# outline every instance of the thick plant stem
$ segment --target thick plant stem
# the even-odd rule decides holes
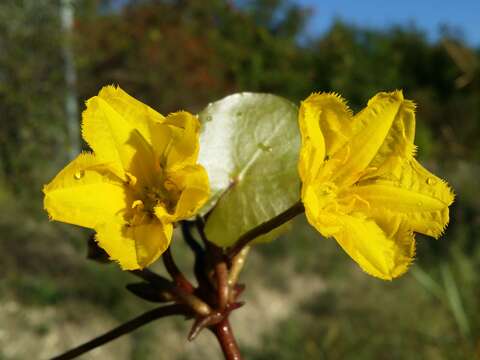
[[[299,202],[294,205],[288,209],[281,213],[275,217],[259,225],[241,236],[234,245],[227,250],[227,254],[231,260],[247,245],[258,237],[262,235],[266,234],[272,230],[282,225],[305,211],[305,209],[302,202]]]
[[[218,306],[219,310],[223,311],[227,306],[229,298],[228,274],[228,271],[226,263],[223,260],[215,265],[215,270],[217,281],[217,296]]]
[[[231,328],[227,317],[217,324],[211,329],[217,338],[221,346],[225,359],[226,360],[242,360],[242,357]]]
[[[189,315],[190,311],[185,306],[179,305],[170,305],[168,306],[160,307],[147,312],[127,322],[96,338],[51,359],[52,360],[62,360],[73,359],[89,351],[113,340],[123,335],[133,331],[144,325],[160,318],[175,315]]]
[[[229,273],[228,269],[227,264],[225,260],[222,248],[219,247],[212,243],[208,242],[206,244],[207,251],[209,252],[211,260],[214,264],[213,267],[215,275],[217,293],[216,300],[217,306],[217,310],[221,312],[227,307],[229,298],[229,292],[228,279]]]

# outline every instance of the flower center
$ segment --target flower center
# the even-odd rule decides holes
[[[133,190],[134,196],[134,200],[131,205],[131,209],[127,213],[127,221],[130,226],[135,226],[147,222],[155,217],[155,208],[160,206],[166,209],[169,213],[173,213],[175,210],[176,204],[180,195],[180,190],[174,182],[167,178],[167,179],[160,177],[158,183],[154,186],[140,186],[137,184],[137,180],[132,174],[127,174],[127,185]]]

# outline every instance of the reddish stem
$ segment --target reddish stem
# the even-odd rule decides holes
[[[226,360],[242,360],[241,354],[235,339],[227,317],[220,322],[211,329],[220,343],[225,359]]]
[[[188,293],[192,293],[194,290],[193,286],[180,270],[177,266],[172,256],[171,251],[169,246],[166,251],[163,253],[162,257],[165,267],[178,287],[182,289]]]
[[[229,259],[233,259],[247,245],[258,237],[265,234],[289,221],[299,214],[304,213],[305,209],[302,202],[298,202],[288,209],[281,213],[275,217],[265,222],[250,230],[241,236],[232,247],[228,248],[226,253]]]

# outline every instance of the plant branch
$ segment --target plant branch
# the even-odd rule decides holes
[[[193,286],[180,270],[176,264],[172,256],[171,251],[169,246],[163,254],[162,257],[165,267],[177,286],[181,288],[188,293],[191,293],[195,290]]]
[[[226,360],[242,360],[242,357],[229,323],[228,318],[224,318],[223,320],[213,327],[211,329],[215,335],[221,346],[225,359]]]
[[[203,217],[197,216],[196,221],[196,223],[197,229],[201,238],[205,245],[205,247],[207,247],[209,242],[204,231],[205,223]]]
[[[167,291],[171,293],[175,299],[193,309],[198,315],[205,316],[210,314],[211,312],[209,305],[193,294],[186,291],[182,288],[177,286],[165,278],[147,269],[130,271],[133,274],[145,280],[162,291]]]
[[[215,271],[217,282],[217,295],[218,307],[220,311],[223,311],[227,306],[229,298],[228,274],[227,265],[225,261],[220,261],[215,264]]]
[[[228,273],[228,269],[224,252],[222,248],[210,242],[205,238],[204,240],[205,242],[206,250],[210,263],[213,268],[214,279],[214,283],[216,290],[216,296],[215,300],[217,305],[217,310],[221,312],[227,307],[229,298]]]
[[[181,223],[181,227],[183,238],[194,254],[194,264],[193,268],[196,279],[198,283],[198,290],[201,294],[208,298],[209,290],[211,289],[211,285],[209,281],[205,271],[206,267],[206,251],[194,237],[191,231],[191,226],[196,223],[191,222],[183,221]]]
[[[203,256],[204,251],[202,247],[194,237],[191,232],[191,227],[190,229],[192,223],[190,223],[186,221],[182,221],[181,224],[181,228],[183,237],[185,241],[190,248],[192,250],[196,257]]]
[[[175,315],[190,315],[189,309],[182,305],[168,305],[151,310],[119,326],[100,336],[66,352],[58,356],[52,358],[51,360],[62,360],[73,359],[89,351],[113,340],[123,335],[133,331],[144,325],[160,318]]]
[[[227,250],[227,254],[230,259],[232,259],[247,245],[252,241],[258,237],[265,234],[289,221],[296,216],[304,212],[305,210],[302,202],[299,201],[294,205],[285,211],[281,213],[275,217],[269,220],[250,230],[241,236],[234,245]]]

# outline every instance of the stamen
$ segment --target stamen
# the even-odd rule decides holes
[[[131,206],[131,208],[136,210],[140,210],[140,211],[144,209],[144,204],[142,200],[137,200],[133,201],[133,202]]]
[[[164,184],[163,184],[166,190],[169,191],[176,189],[177,189],[177,187],[175,183],[168,179],[166,180],[165,180]]]
[[[137,181],[137,178],[135,176],[128,172],[125,173],[127,179],[126,181],[127,185],[132,187],[136,185]]]

